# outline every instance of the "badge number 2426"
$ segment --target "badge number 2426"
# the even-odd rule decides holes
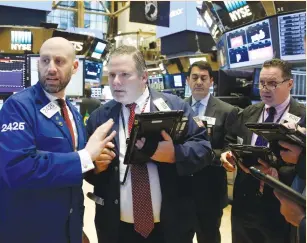
[[[3,124],[1,130],[1,132],[13,131],[24,130],[24,128],[25,122],[12,122],[14,123]]]

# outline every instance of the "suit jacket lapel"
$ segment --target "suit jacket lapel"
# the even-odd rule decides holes
[[[260,116],[263,110],[264,104],[263,102],[262,102],[255,105],[254,108],[246,122],[250,122],[257,123]],[[245,139],[243,138],[244,141],[246,141],[246,144],[251,144],[252,137],[253,133],[249,130],[247,129],[246,137]]]
[[[63,118],[60,113],[60,112],[55,113],[50,119],[46,117],[44,118],[51,120],[62,133],[65,138],[67,138],[71,147],[72,151],[74,151],[72,140],[69,130]],[[36,109],[37,109],[39,113],[41,111],[39,110],[51,102],[50,101],[46,96],[40,84],[38,82],[35,86],[35,91],[36,91],[35,95],[36,105]]]
[[[300,104],[292,97],[290,99],[289,113],[290,113],[296,116],[301,117],[302,115]]]
[[[111,131],[115,130],[116,131],[117,131],[115,138],[114,137],[115,141],[114,143],[116,151],[120,152],[119,151],[120,147],[119,140],[119,123],[123,121],[120,118],[120,112],[122,107],[121,103],[114,101],[116,103],[111,107],[106,107],[106,109],[109,108],[109,113],[105,116],[109,118],[109,119],[112,118],[114,122],[114,124]],[[107,105],[108,104],[104,105],[107,106]]]
[[[205,112],[205,114],[203,115],[210,117],[215,117],[216,107],[215,109],[216,104],[215,99],[214,97],[210,95],[207,106]]]
[[[74,121],[76,126],[78,137],[77,146],[77,150],[79,150],[84,143],[84,137],[85,135],[82,128],[83,124],[83,122],[79,115],[75,112],[73,105],[67,100],[66,102],[73,116]]]

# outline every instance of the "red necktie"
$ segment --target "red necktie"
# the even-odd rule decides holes
[[[63,99],[57,99],[59,105],[61,109],[61,113],[67,125],[70,132],[73,144],[73,148],[75,151],[75,138],[73,129],[71,121],[69,117],[67,108],[66,103],[67,102]]]
[[[148,173],[147,164],[136,164],[131,166],[132,195],[133,199],[133,207],[134,223],[134,227],[135,231],[142,235],[145,238],[147,238],[153,229],[154,227],[153,213],[151,195],[149,179]],[[125,106],[130,109],[130,113],[128,125],[128,133],[130,134],[134,121],[136,104],[134,103]]]

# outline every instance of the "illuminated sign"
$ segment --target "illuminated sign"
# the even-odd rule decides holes
[[[73,45],[76,51],[82,51],[83,49],[83,43],[81,42],[74,41],[70,41]]]
[[[32,33],[29,31],[11,31],[11,50],[24,51],[31,51],[32,47]]]
[[[251,11],[249,6],[248,6],[246,1],[224,1],[224,3],[226,7],[230,17],[233,22],[237,21],[243,18],[245,18],[252,15]]]
[[[184,13],[184,9],[182,8],[174,10],[173,9],[170,13],[170,18],[180,15]]]

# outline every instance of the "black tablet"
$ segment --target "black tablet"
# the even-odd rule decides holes
[[[306,147],[306,135],[303,133],[297,130],[290,129],[281,124],[275,123],[246,123],[245,125],[248,129],[267,140],[269,143],[281,141],[285,141],[290,143],[295,144],[304,148]]]
[[[279,168],[279,162],[277,158],[273,152],[267,147],[261,146],[244,145],[238,144],[229,144],[229,147],[233,154],[238,161],[239,158],[242,163],[242,164],[248,167],[255,165],[259,165],[258,159],[260,158],[266,162],[271,166],[275,168]]]
[[[290,187],[271,176],[263,173],[259,170],[253,167],[251,167],[249,168],[252,175],[253,176],[257,179],[263,181],[275,190],[279,192],[293,201],[301,206],[305,208],[306,206],[306,200],[301,194],[294,190]]]
[[[171,136],[174,141],[179,137],[184,130],[188,121],[188,120],[183,118],[184,110],[175,110],[173,111],[163,111],[146,113],[136,114],[133,126],[131,132],[130,137],[127,141],[127,150],[125,155],[124,164],[130,164],[148,162],[150,157],[149,155],[140,151],[134,146],[137,140],[143,137],[146,139],[145,147],[147,142],[149,144],[151,149],[155,149],[159,141],[162,141],[161,131],[164,130]]]

